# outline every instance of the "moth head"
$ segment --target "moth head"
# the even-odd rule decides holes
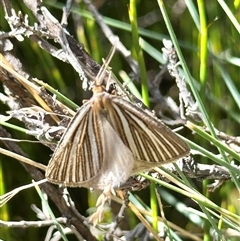
[[[102,85],[94,85],[92,88],[92,92],[95,94],[105,92],[105,87]]]

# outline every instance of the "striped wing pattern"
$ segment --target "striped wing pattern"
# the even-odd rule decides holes
[[[120,97],[114,96],[110,96],[112,100],[111,116],[109,117],[110,121],[124,143],[132,152],[135,160],[135,164],[133,172],[134,173],[146,170],[152,167],[172,162],[188,154],[190,150],[187,144],[171,130],[161,122],[145,112],[140,108]]]
[[[77,113],[70,123],[65,133],[61,139],[48,165],[46,175],[47,179],[51,182],[68,186],[75,186],[96,187],[103,190],[104,185],[109,183],[113,186],[117,186],[126,181],[129,176],[156,166],[171,162],[189,153],[189,148],[186,143],[167,127],[159,121],[139,108],[123,98],[111,95],[105,92],[95,93],[93,97],[79,109]]]
[[[87,103],[80,108],[77,113],[71,121],[68,127],[57,146],[47,168],[46,176],[49,181],[58,184],[63,184],[72,186],[76,185],[77,186],[81,183],[93,178],[99,171],[103,163],[103,151],[104,140],[102,137],[103,133],[100,125],[99,127],[97,116],[93,115],[92,109],[90,103]]]

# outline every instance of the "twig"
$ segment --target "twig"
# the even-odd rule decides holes
[[[168,61],[167,67],[170,74],[170,75],[174,77],[176,81],[176,83],[179,89],[179,97],[181,106],[184,102],[184,106],[186,109],[186,114],[198,121],[202,120],[202,116],[200,112],[196,103],[195,103],[193,98],[191,94],[188,90],[186,84],[181,76],[180,76],[178,67],[177,56],[176,52],[170,40],[163,40],[164,48],[162,48],[163,53],[165,57]],[[181,117],[185,119],[183,111],[183,106],[180,108],[181,112]]]
[[[111,225],[107,234],[105,235],[104,240],[105,241],[111,240],[111,238],[114,234],[114,233],[116,230],[119,224],[120,224],[124,217],[124,213],[128,206],[128,202],[129,202],[127,194],[127,192],[125,192],[126,198],[124,198],[124,200],[120,209],[116,217],[114,222]]]
[[[71,7],[73,3],[73,0],[67,0],[66,3],[65,7],[63,7],[63,14],[61,22],[61,25],[65,28],[66,28],[68,24],[67,20],[69,16],[71,11]]]
[[[228,135],[225,133],[220,131],[215,128],[214,129],[216,134],[218,138],[232,149],[237,153],[240,154],[240,136],[232,136]],[[206,127],[206,130],[209,134],[209,131]]]
[[[54,225],[54,221],[53,220],[29,221],[23,221],[25,220],[17,221],[4,221],[0,220],[0,227],[18,228],[38,227],[41,227]],[[66,219],[68,218],[60,217],[55,219],[60,223],[62,224],[66,224],[68,220]]]

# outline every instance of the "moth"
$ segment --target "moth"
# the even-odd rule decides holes
[[[123,183],[131,176],[140,172],[145,171],[164,164],[176,161],[176,160],[189,154],[189,148],[187,144],[170,129],[157,119],[129,101],[122,97],[107,93],[101,85],[96,85],[93,89],[93,97],[85,103],[81,107],[71,121],[57,146],[47,167],[46,174],[47,180],[53,183],[71,187],[81,187],[98,189],[103,190],[112,190],[119,187]]]

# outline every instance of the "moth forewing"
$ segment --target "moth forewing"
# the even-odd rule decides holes
[[[97,159],[97,161],[92,162],[92,158],[96,158],[97,154],[95,153],[101,153],[99,149],[102,149],[101,144],[95,140],[100,139],[103,134],[100,128],[93,136],[92,131],[95,129],[91,127],[93,123],[91,112],[92,114],[92,106],[91,101],[88,101],[78,110],[76,114],[70,122],[66,130],[58,144],[56,148],[48,165],[46,172],[46,178],[51,182],[57,184],[62,184],[66,186],[78,187],[83,186],[83,183],[88,181],[96,175],[101,167],[102,163],[101,157]]]
[[[190,150],[187,144],[171,130],[157,119],[143,111],[143,110],[124,99],[116,96],[111,96],[113,106],[110,121],[112,123],[113,127],[118,133],[124,144],[132,151],[135,161],[133,172],[134,173],[146,170],[152,167],[172,162],[188,154]]]

